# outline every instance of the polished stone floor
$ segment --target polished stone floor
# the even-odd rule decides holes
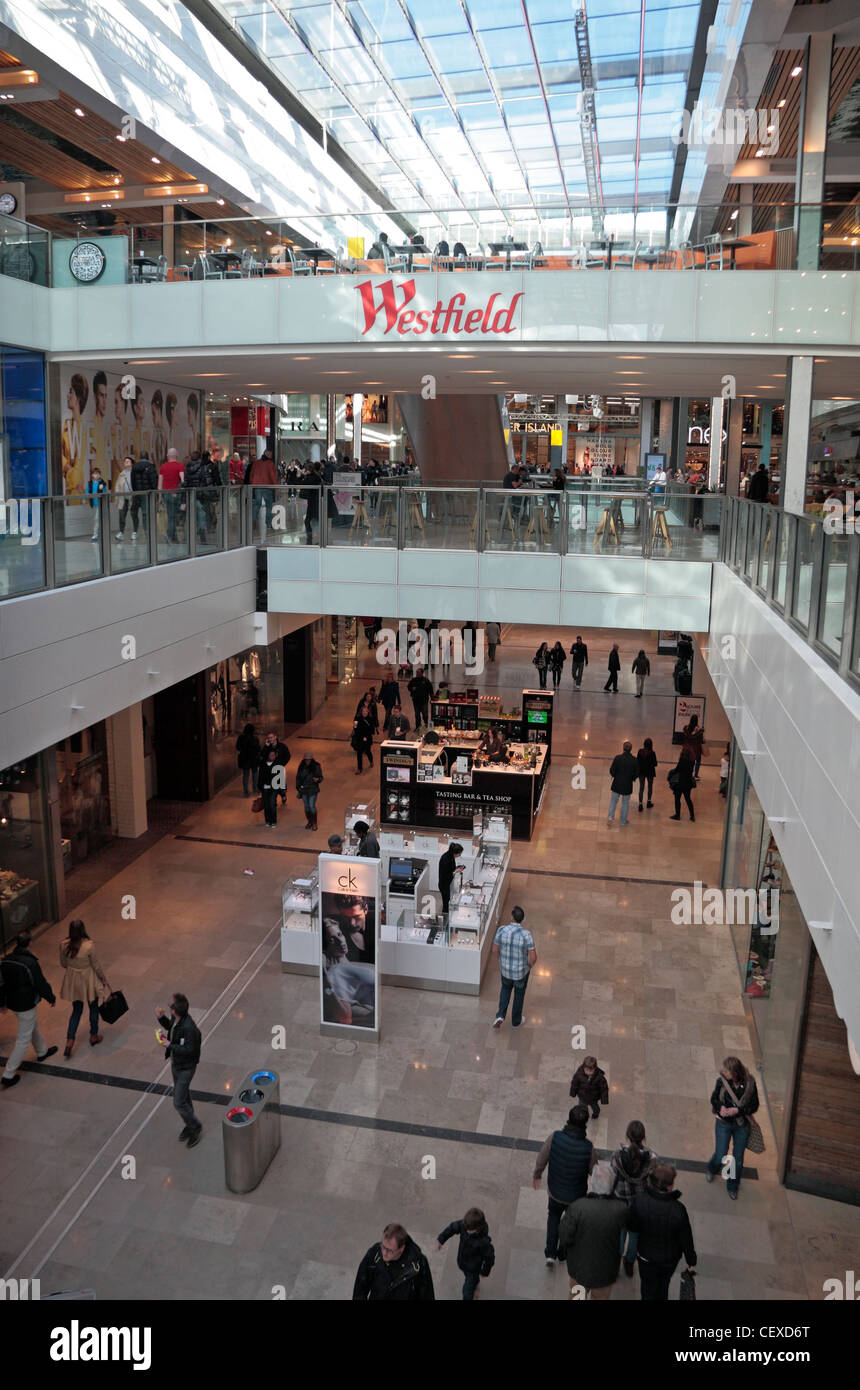
[[[435,1234],[473,1203],[485,1208],[498,1261],[481,1294],[488,1299],[567,1298],[566,1274],[545,1269],[542,1253],[546,1197],[530,1185],[535,1148],[567,1116],[569,1079],[583,1055],[571,1049],[571,1029],[580,1025],[609,1077],[612,1100],[588,1132],[600,1150],[616,1148],[630,1119],[642,1119],[652,1148],[682,1165],[677,1179],[690,1212],[699,1256],[699,1299],[821,1299],[823,1280],[857,1266],[860,1210],[781,1189],[765,1111],[760,1116],[768,1148],[731,1204],[721,1182],[706,1185],[702,1169],[714,1143],[708,1098],[721,1059],[730,1052],[753,1060],[728,928],[674,926],[669,917],[673,887],[718,881],[724,802],[718,795],[717,762],[727,728],[699,657],[695,690],[708,696],[709,754],[695,795],[697,821],[672,823],[665,774],[671,757],[672,657],[654,657],[653,634],[623,633],[621,694],[602,693],[610,634],[584,630],[591,658],[581,693],[573,693],[568,662],[556,706],[553,765],[534,841],[515,845],[506,909],[520,902],[538,949],[522,1030],[491,1031],[498,983],[491,963],[479,998],[385,988],[380,1044],[344,1042],[318,1036],[318,983],[280,970],[278,921],[282,880],[309,867],[351,800],[374,793],[377,769],[355,777],[346,736],[358,696],[379,674],[365,654],[359,680],[338,689],[312,724],[288,736],[293,759],[311,749],[325,768],[318,835],[309,833],[293,797],[275,831],[265,832],[234,781],[79,906],[114,986],[125,990],[131,1011],[91,1050],[84,1031],[71,1061],[23,1071],[23,1082],[0,1098],[0,1275],[41,1278],[44,1291],[92,1288],[100,1299],[328,1299],[349,1297],[356,1265],[388,1221],[400,1220],[429,1255],[439,1298],[459,1297],[454,1241],[435,1254]],[[277,1068],[285,1107],[281,1148],[258,1190],[239,1198],[225,1188],[221,1138],[223,1103],[251,1069]],[[205,1042],[195,1082],[204,1140],[191,1152],[179,1144],[153,1013],[178,988],[188,994]],[[608,763],[626,736],[637,745],[650,734],[660,761],[653,810],[607,827]],[[537,628],[505,627],[497,660],[476,683],[512,698],[532,681]],[[63,922],[41,936],[35,949],[55,985]],[[633,699],[632,660],[640,645],[651,655],[652,675],[643,700]],[[39,1009],[48,1042],[63,1044],[67,1005]],[[613,1299],[638,1298],[638,1280],[620,1276]],[[11,1015],[0,1016],[0,1053],[10,1051]],[[573,789],[569,769],[579,762],[586,770],[586,787]],[[128,894],[134,898],[135,920],[122,915]],[[279,1026],[287,1045],[271,1048]]]

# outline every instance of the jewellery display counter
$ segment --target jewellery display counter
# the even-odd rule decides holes
[[[363,803],[353,804],[347,807],[344,819],[343,853],[356,856],[361,837],[354,829],[356,822],[363,822],[368,825],[369,830],[378,836],[379,831],[377,805],[375,801],[370,801]]]
[[[317,975],[319,959],[319,875],[315,869],[307,878],[288,878],[284,884],[282,891],[281,959],[283,969],[292,973]]]

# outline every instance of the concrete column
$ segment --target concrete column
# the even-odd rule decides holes
[[[684,466],[686,458],[689,407],[687,398],[675,398],[672,404],[672,429],[669,466],[674,469]]]
[[[336,448],[337,435],[336,430],[336,397],[332,394],[327,394],[326,399],[326,457],[332,457]]]
[[[742,447],[744,399],[737,398],[728,402],[728,420],[726,424],[726,414],[724,401],[723,427],[727,432],[725,459],[725,495],[730,496],[739,496],[740,471]]]
[[[550,465],[551,469],[565,465],[567,458],[568,436],[568,410],[565,395],[555,397],[556,412],[559,419],[559,426],[562,432],[562,441],[560,445],[550,446]]]
[[[807,40],[804,56],[799,121],[795,192],[795,227],[797,243],[797,269],[817,269],[819,265],[825,173],[830,87],[834,36],[831,32],[811,35]]]
[[[175,242],[174,229],[175,223],[174,216],[175,210],[173,205],[165,205],[162,209],[163,224],[162,243],[163,254],[166,258],[168,270],[172,269],[175,263]]]
[[[142,704],[136,703],[108,719],[106,724],[110,797],[113,818],[118,836],[122,838],[136,838],[145,833],[148,827],[142,717]]]
[[[787,371],[786,403],[782,458],[780,473],[780,505],[784,510],[798,514],[804,514],[807,476],[813,383],[814,360],[812,356],[798,356],[790,359]]]
[[[753,199],[754,185],[750,183],[744,183],[740,185],[739,200],[739,214],[736,220],[736,234],[741,237],[751,236],[753,232]]]
[[[772,421],[773,405],[771,401],[761,402],[760,411],[760,429],[759,433],[761,449],[759,459],[769,467],[772,433]]]
[[[720,396],[711,399],[709,456],[708,473],[708,487],[715,492],[719,490],[722,452],[722,436],[725,400]]]
[[[353,456],[358,462],[361,467],[362,457],[362,424],[363,394],[353,393]]]
[[[671,452],[672,438],[673,404],[672,399],[661,399],[656,405],[653,434],[658,437],[658,448],[655,452],[661,452],[665,454],[668,461]]]
[[[644,479],[647,475],[647,455],[653,451],[655,407],[659,407],[659,403],[652,398],[642,398],[640,402],[640,431],[639,454],[639,475]]]

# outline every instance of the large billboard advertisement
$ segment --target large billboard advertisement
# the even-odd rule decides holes
[[[380,1002],[378,947],[380,892],[380,860],[324,855],[319,857],[321,930],[320,1015],[323,1032],[347,1027],[374,1038],[379,1036]]]
[[[59,370],[62,407],[61,447],[64,494],[82,493],[96,466],[112,491],[126,455],[136,460],[146,453],[157,467],[163,463],[169,448],[176,448],[182,460],[201,447],[201,393],[131,375],[123,376],[88,363],[81,367],[64,363]]]

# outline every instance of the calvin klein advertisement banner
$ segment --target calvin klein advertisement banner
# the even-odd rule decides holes
[[[378,943],[378,924],[380,901],[380,860],[336,856],[324,854],[319,856],[321,931],[321,1025],[361,1030],[378,1037],[380,1018]]]

